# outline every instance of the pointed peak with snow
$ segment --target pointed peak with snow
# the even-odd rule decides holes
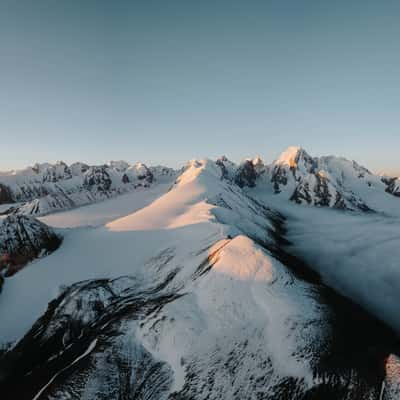
[[[275,165],[288,166],[291,168],[297,168],[300,163],[312,163],[313,159],[302,147],[296,146],[290,146],[283,152],[281,154],[274,162]]]
[[[372,187],[377,187],[382,193],[382,188],[379,184],[379,180],[365,168],[354,162],[341,157],[332,156],[318,157],[312,157],[301,147],[293,146],[286,149],[268,170],[275,194],[285,193],[289,199],[298,203],[306,203],[314,205],[365,211],[370,211],[372,207],[368,206],[368,197],[365,192]]]
[[[258,154],[256,157],[255,157],[251,160],[254,166],[259,165],[264,165],[264,163],[262,159]]]

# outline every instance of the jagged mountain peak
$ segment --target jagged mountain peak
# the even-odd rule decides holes
[[[256,156],[254,159],[249,158],[242,160],[239,165],[238,165],[231,161],[225,156],[221,156],[216,160],[216,164],[221,168],[222,172],[222,177],[234,182],[241,187],[247,186],[251,187],[255,186],[256,179],[266,172],[266,167],[260,156]]]
[[[257,166],[255,165],[264,165],[263,158],[262,160],[261,156],[258,155],[256,156],[251,160],[253,164],[253,165]]]
[[[258,177],[265,173],[266,171],[266,165],[265,165],[263,160],[262,159],[258,154],[256,157],[251,160],[252,163],[254,167],[257,177]]]
[[[284,194],[289,199],[298,203],[303,203],[315,205],[354,210],[371,211],[375,206],[368,206],[369,200],[368,191],[375,189],[382,194],[385,188],[380,178],[371,173],[368,169],[355,162],[342,157],[332,156],[313,157],[302,148],[297,146],[291,146],[280,155],[267,169],[267,179],[272,183],[274,192],[278,194]],[[393,194],[389,187],[386,191]]]
[[[302,147],[298,146],[290,146],[274,161],[274,165],[284,166],[288,166],[291,168],[298,168],[300,164],[313,164],[313,159]]]

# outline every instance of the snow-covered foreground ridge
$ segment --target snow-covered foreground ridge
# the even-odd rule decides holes
[[[256,200],[241,187],[249,181],[251,168],[246,163],[237,170],[224,158],[216,162],[208,160],[190,162],[168,192],[139,210],[95,228],[81,228],[62,231],[64,239],[60,248],[6,280],[0,298],[0,342],[9,344],[0,355],[0,391],[2,399],[152,399],[398,399],[400,392],[399,384],[397,335],[355,305],[323,285],[301,260],[287,252],[285,218],[260,200]],[[262,165],[252,162],[262,177]],[[261,180],[255,188],[264,191]]]

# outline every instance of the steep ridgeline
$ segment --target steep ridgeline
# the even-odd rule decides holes
[[[40,308],[35,322],[30,314],[22,318],[23,309],[17,304],[8,304],[13,307],[9,326],[0,326],[3,337],[18,339],[13,346],[0,353],[0,391],[2,399],[37,400],[49,399],[110,400],[181,400],[185,399],[208,400],[305,400],[380,399],[384,389],[385,400],[396,400],[399,394],[398,377],[394,370],[398,358],[392,354],[394,342],[391,332],[354,305],[329,290],[295,258],[288,255],[283,247],[284,218],[252,199],[228,177],[231,172],[226,160],[215,162],[206,160],[190,162],[169,192],[143,209],[107,224],[105,228],[82,231],[76,241],[71,237],[61,256],[55,253],[51,264],[41,260],[32,281],[33,268],[18,276],[14,290],[26,280],[32,290],[42,289],[41,294],[54,293],[54,287],[61,287],[58,297],[49,299],[47,310]],[[15,338],[10,335],[18,326],[18,320],[28,327]],[[55,268],[67,268],[69,274],[67,284]],[[7,310],[2,302],[0,307],[4,319]],[[30,306],[34,311],[35,295]],[[83,251],[79,245],[83,240],[85,244]]]
[[[44,256],[52,252],[58,248],[61,242],[61,238],[50,228],[41,222],[31,217],[12,215],[0,220],[0,275],[9,276],[15,273],[33,259]]]
[[[256,187],[297,203],[351,210],[368,211],[379,211],[380,203],[387,201],[387,193],[396,196],[400,196],[400,182],[398,178],[383,178],[374,174],[354,161],[350,161],[344,158],[332,156],[312,157],[303,149],[298,147],[289,147],[279,158],[269,165],[264,165],[259,156],[253,160],[247,160],[235,168],[230,165],[230,177],[241,187]],[[217,161],[225,166],[230,162],[225,158],[221,158]]]
[[[23,170],[0,174],[0,205],[3,204],[3,213],[10,214],[34,215],[38,216],[96,202],[139,188],[146,188],[158,181],[173,180],[176,174],[174,170],[164,167],[153,167],[149,168],[143,164],[139,163],[131,165],[123,161],[113,161],[106,165],[92,166],[82,163],[76,163],[69,166],[62,162],[54,164],[38,164]],[[4,207],[6,203],[10,207]]]

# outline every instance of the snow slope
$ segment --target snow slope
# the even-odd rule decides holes
[[[172,183],[167,181],[167,183],[160,183],[149,188],[138,188],[131,192],[100,202],[80,207],[65,211],[49,214],[38,219],[50,226],[60,228],[72,228],[88,226],[100,226],[106,223],[123,216],[132,213],[137,210],[144,207],[163,194],[171,187]]]

